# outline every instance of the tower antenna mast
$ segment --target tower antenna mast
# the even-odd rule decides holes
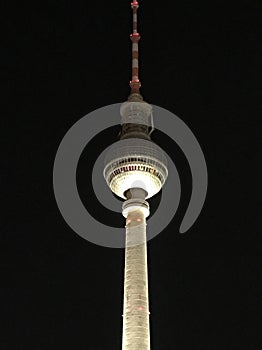
[[[138,61],[139,56],[138,43],[140,39],[140,35],[137,30],[137,11],[139,6],[138,1],[134,0],[131,4],[131,6],[133,13],[133,31],[131,35],[130,33],[130,37],[132,42],[132,79],[130,82],[131,93],[129,97],[129,100],[141,100],[143,99],[140,93],[141,81],[140,83],[139,76],[139,59]]]

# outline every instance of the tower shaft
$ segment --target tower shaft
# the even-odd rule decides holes
[[[146,216],[144,211],[138,207],[138,209],[128,211],[126,218],[126,238],[125,261],[124,294],[123,321],[123,329],[122,350],[150,350],[149,312],[148,289],[147,256],[146,233]]]

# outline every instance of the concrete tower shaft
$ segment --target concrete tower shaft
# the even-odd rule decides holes
[[[122,350],[150,350],[149,310],[148,287],[147,258],[146,231],[146,218],[149,214],[149,207],[146,201],[132,198],[124,203],[123,208],[123,214],[126,218],[126,238],[125,261],[124,303],[123,310],[123,327]]]

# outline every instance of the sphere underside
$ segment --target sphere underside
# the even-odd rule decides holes
[[[168,173],[166,162],[166,159],[161,149],[156,145],[149,141],[143,140],[139,140],[140,146],[137,142],[137,140],[133,141],[130,139],[123,144],[126,145],[119,148],[115,147],[109,151],[107,158],[106,165],[104,169],[104,176],[108,185],[113,193],[126,200],[125,192],[130,189],[135,188],[143,188],[147,193],[146,198],[150,198],[160,191],[166,180]]]

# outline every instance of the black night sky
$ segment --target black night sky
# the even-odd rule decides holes
[[[131,45],[131,11],[129,1],[45,0],[32,3],[5,1],[2,7],[4,30],[1,53],[3,85],[1,123],[1,196],[2,200],[1,241],[1,350],[55,350],[60,349],[121,350],[124,250],[97,246],[84,240],[69,228],[60,214],[53,194],[52,179],[53,161],[60,142],[69,128],[84,115],[100,107],[125,101],[129,93]],[[208,193],[204,207],[196,223],[185,235],[179,235],[178,230],[189,201],[191,190],[191,173],[185,157],[176,144],[157,131],[151,137],[167,151],[177,166],[182,184],[182,200],[173,220],[165,230],[148,244],[152,350],[192,349],[217,350],[261,349],[259,308],[261,304],[260,273],[261,241],[260,237],[261,201],[257,185],[261,180],[260,152],[261,132],[258,125],[261,118],[261,65],[262,59],[261,32],[261,2],[257,0],[223,1],[176,1],[156,2],[140,0],[139,16],[142,93],[148,102],[165,108],[179,116],[191,129],[198,139],[206,158],[209,176]],[[117,139],[119,127],[103,131],[93,139],[82,154],[77,171],[77,179],[80,195],[88,210],[103,221],[117,226],[124,223],[120,214],[113,216],[97,202],[91,187],[91,172],[93,164],[102,150]],[[157,206],[159,197],[151,200],[153,211]]]

